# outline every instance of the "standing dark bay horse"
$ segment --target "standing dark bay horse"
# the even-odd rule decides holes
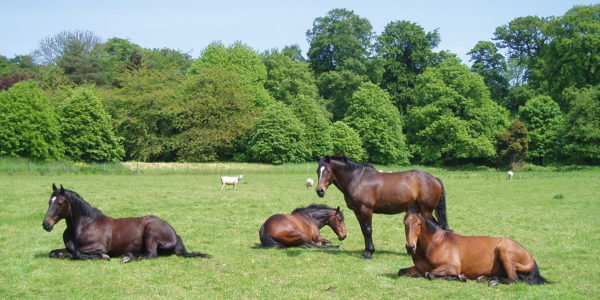
[[[324,197],[326,189],[330,184],[334,184],[343,194],[347,205],[355,214],[360,224],[365,242],[364,258],[369,259],[375,250],[372,239],[372,213],[395,214],[404,212],[413,207],[434,221],[432,214],[434,209],[440,225],[444,228],[448,227],[446,216],[445,191],[441,180],[422,170],[413,170],[404,172],[390,173],[379,172],[369,164],[357,163],[343,156],[326,157],[318,159],[318,184],[316,190],[319,197]]]
[[[83,259],[108,259],[112,256],[122,256],[122,262],[127,262],[134,258],[155,258],[159,255],[170,255],[174,254],[185,257],[210,257],[207,253],[187,252],[181,238],[176,233],[172,226],[159,218],[151,215],[137,218],[126,218],[114,219],[107,216],[97,209],[92,207],[75,192],[65,189],[61,185],[59,189],[53,184],[53,192],[50,198],[49,207],[42,224],[45,231],[51,231],[56,223],[64,218],[67,225],[62,237],[67,248],[52,250],[49,257],[58,258]]]
[[[542,284],[547,282],[540,274],[537,264],[530,253],[522,246],[513,240],[505,237],[463,236],[453,232],[444,230],[414,209],[410,209],[404,219],[406,238],[407,242],[406,246],[407,252],[412,256],[414,267],[399,269],[398,276],[402,275],[417,277],[423,274],[429,279],[442,278],[451,280],[482,279],[492,278],[488,285],[493,286],[499,283],[512,283],[520,280],[532,284]]]
[[[281,248],[293,246],[316,247],[324,248],[337,247],[326,245],[331,242],[324,238],[320,234],[320,229],[328,224],[338,236],[341,241],[346,238],[346,232],[343,215],[339,208],[335,209],[324,205],[312,204],[305,208],[297,208],[290,214],[277,214],[270,217],[264,222],[259,231],[260,238],[262,245],[266,248],[276,247]]]

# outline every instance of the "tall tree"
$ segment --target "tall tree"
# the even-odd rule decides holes
[[[471,68],[474,72],[482,76],[486,85],[489,89],[491,98],[495,101],[499,103],[508,95],[509,87],[508,79],[504,76],[507,72],[507,65],[504,56],[500,54],[495,46],[490,41],[479,41],[471,51],[467,54],[471,56],[470,61],[474,62]]]
[[[90,31],[81,31],[77,30],[75,31],[64,31],[51,37],[47,37],[40,41],[40,46],[33,53],[33,57],[36,63],[44,65],[52,65],[57,63],[58,58],[62,57],[73,42],[77,42],[82,47],[83,51],[88,52],[92,51],[96,46],[102,43],[102,39]]]
[[[565,134],[565,142],[566,140],[565,152],[569,154],[568,162],[596,165],[600,165],[600,85],[597,86],[580,89],[569,89],[565,92],[567,99],[570,99],[570,108],[566,118],[567,124],[567,130]]]
[[[123,157],[125,153],[123,148],[119,143],[112,130],[112,120],[108,114],[104,109],[100,100],[97,96],[93,87],[87,86],[82,86],[75,89],[70,96],[65,100],[60,112],[60,119],[62,126],[62,139],[65,145],[65,154],[73,160],[91,162],[113,162],[120,161]]]
[[[563,148],[562,134],[564,123],[564,117],[557,103],[548,96],[541,95],[528,100],[524,105],[520,107],[518,113],[519,119],[525,123],[528,129],[529,151],[528,156],[528,160],[540,165],[544,165],[557,160]]]
[[[312,98],[318,98],[318,89],[316,83],[315,77],[308,63],[300,60],[295,60],[294,54],[281,52],[276,49],[270,52],[266,52],[261,55],[262,60],[267,70],[267,78],[265,82],[265,87],[276,100],[282,101],[289,105],[298,96],[303,95]]]
[[[50,160],[63,158],[64,148],[60,138],[60,128],[59,119],[54,109],[50,105],[49,101],[44,95],[36,82],[28,81],[21,81],[5,91],[0,91],[0,156],[25,157],[38,160]]]
[[[516,168],[521,166],[523,161],[527,157],[528,143],[528,131],[526,125],[519,120],[514,120],[507,129],[499,135],[496,144],[498,153],[497,156],[497,162],[499,166],[504,166],[511,165],[511,167]]]
[[[316,156],[323,156],[329,154],[332,150],[333,146],[329,134],[330,121],[325,117],[325,113],[318,103],[316,99],[304,95],[300,95],[295,98],[291,106],[297,118],[304,124],[305,140],[307,151],[306,159],[309,160]]]
[[[306,32],[307,39],[310,45],[310,48],[307,54],[311,65],[316,74],[320,74],[326,72],[342,68],[364,74],[368,73],[368,59],[371,53],[371,44],[374,35],[372,31],[372,27],[369,21],[356,15],[353,11],[338,8],[328,12],[326,16],[316,18],[313,23],[313,28]]]
[[[496,157],[495,144],[497,135],[507,127],[508,112],[492,100],[481,76],[470,71],[468,67],[461,64],[459,59],[449,57],[438,66],[429,67],[423,74],[418,76],[415,88],[416,101],[414,106],[409,107],[406,119],[411,121],[406,123],[408,140],[416,159],[425,163],[445,164],[468,163],[492,163]]]
[[[58,66],[63,70],[65,75],[76,84],[90,83],[94,83],[98,85],[102,85],[106,84],[106,77],[102,69],[102,62],[99,53],[96,49],[88,49],[87,46],[79,41],[75,40],[67,44],[63,53],[56,61]]]
[[[408,151],[405,140],[406,139],[402,131],[402,123],[400,114],[391,101],[388,93],[372,83],[363,83],[359,89],[353,95],[344,119],[344,122],[358,132],[363,143],[363,147],[367,152],[368,160],[375,163],[390,164],[404,164],[408,163]]]
[[[113,37],[103,44],[100,50],[100,54],[103,70],[109,83],[119,88],[119,83],[114,79],[117,75],[124,71],[125,68],[134,69],[140,69],[142,57],[141,47],[125,39]]]
[[[341,70],[339,71],[331,71],[323,73],[317,78],[317,84],[319,88],[320,95],[325,99],[325,105],[328,111],[332,113],[334,121],[342,120],[345,115],[353,95],[363,83],[369,82],[368,76],[361,75],[349,70]]]
[[[436,60],[437,55],[432,50],[440,43],[440,37],[437,31],[427,32],[420,26],[415,23],[404,21],[397,21],[387,24],[382,34],[377,38],[376,49],[377,54],[382,58],[384,70],[381,86],[389,92],[395,104],[400,111],[405,112],[408,105],[412,104],[414,100],[412,94],[417,75],[421,74],[427,67],[433,64]]]
[[[367,158],[366,152],[362,146],[362,141],[358,133],[351,127],[341,121],[335,121],[329,128],[329,133],[332,143],[332,154],[337,155],[343,155],[351,158],[357,161],[361,161]]]

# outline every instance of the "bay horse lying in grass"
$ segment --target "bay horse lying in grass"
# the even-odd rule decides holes
[[[335,209],[325,205],[312,204],[305,208],[297,208],[290,214],[276,214],[268,218],[262,225],[259,232],[261,243],[266,248],[276,247],[281,248],[295,246],[327,248],[337,246],[329,246],[330,241],[322,237],[319,230],[326,225],[329,225],[338,236],[339,240],[346,239],[346,231],[344,221],[344,217],[339,207]]]
[[[490,286],[496,285],[500,282],[507,284],[518,281],[522,281],[532,284],[542,284],[547,282],[540,274],[537,264],[530,253],[522,246],[510,238],[500,237],[474,236],[463,236],[450,231],[444,230],[414,209],[410,209],[404,219],[407,244],[406,245],[407,252],[412,255],[414,267],[399,269],[398,276],[402,275],[417,277],[423,274],[429,279],[442,278],[450,280],[457,280],[466,281],[465,278],[482,280],[491,277]]]
[[[330,184],[334,184],[343,194],[347,205],[355,214],[361,227],[365,242],[364,258],[369,259],[375,250],[372,239],[372,213],[397,214],[406,211],[411,208],[415,208],[429,218],[434,220],[432,213],[434,209],[440,226],[447,229],[445,190],[441,180],[422,170],[413,170],[404,172],[388,173],[378,172],[372,165],[355,162],[345,156],[327,156],[321,159],[317,158],[318,164],[318,183],[316,192],[319,197],[324,197],[326,189]]]
[[[92,207],[75,192],[65,189],[61,185],[59,189],[53,184],[53,190],[49,203],[49,207],[42,224],[46,231],[50,232],[58,221],[65,219],[67,226],[63,234],[63,240],[66,248],[53,250],[49,254],[51,258],[90,259],[108,259],[112,256],[122,256],[122,262],[128,262],[134,258],[155,258],[159,255],[170,255],[174,254],[185,257],[209,257],[208,254],[196,252],[187,252],[181,238],[176,233],[172,226],[159,218],[151,215],[137,218],[126,218],[114,219],[105,215],[99,210]]]

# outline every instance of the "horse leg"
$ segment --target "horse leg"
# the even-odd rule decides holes
[[[429,279],[435,279],[451,277],[457,277],[460,275],[457,269],[454,265],[450,265],[446,264],[448,265],[442,265],[425,274],[425,277]]]
[[[363,253],[363,259],[370,259],[374,251],[375,251],[372,239],[372,229],[371,225],[372,217],[372,212],[364,212],[362,208],[361,211],[355,211],[355,214],[358,220],[361,227],[361,231],[362,231],[365,243],[365,250]]]
[[[51,258],[66,258],[70,259],[74,256],[65,248],[61,249],[57,249],[50,251],[49,256]]]
[[[99,259],[110,260],[110,258],[107,254],[106,248],[102,244],[98,243],[91,243],[93,244],[88,244],[78,248],[75,252],[74,255],[75,258],[84,260]]]
[[[411,266],[413,267],[405,268],[401,268],[398,272],[398,276],[418,277],[420,277],[422,276],[417,269],[416,266]]]

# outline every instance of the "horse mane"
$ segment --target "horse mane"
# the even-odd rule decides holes
[[[349,158],[345,156],[330,156],[329,159],[341,163],[351,170],[356,170],[366,168],[376,169],[370,164],[366,163],[362,163],[356,162]]]
[[[328,211],[331,210],[336,210],[336,209],[323,204],[311,204],[306,207],[299,207],[292,211],[292,214],[301,214],[312,218],[320,221],[327,218],[331,215]],[[343,214],[340,209],[340,214],[343,219]]]
[[[404,218],[405,221],[409,214],[417,214],[418,217],[424,220],[427,226],[428,231],[433,234],[434,233],[439,229],[443,229],[440,226],[433,221],[427,218],[421,214],[415,209],[417,208],[411,207],[407,212]]]
[[[80,195],[73,191],[65,189],[65,193],[66,197],[70,200],[72,207],[75,207],[78,212],[82,215],[88,216],[92,218],[95,218],[103,214],[99,209],[93,207],[84,200]]]

